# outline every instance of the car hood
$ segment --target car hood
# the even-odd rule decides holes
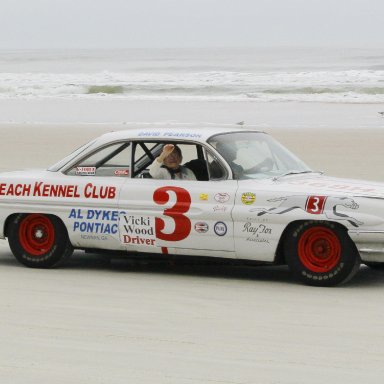
[[[274,179],[263,180],[261,183],[265,185],[265,187],[274,191],[282,191],[292,193],[297,193],[315,195],[330,195],[343,196],[366,197],[377,198],[384,199],[384,183],[378,182],[332,177],[319,174],[302,174],[298,175],[287,175],[274,180]],[[246,180],[249,182],[254,182],[254,180]],[[261,182],[257,181],[258,184]]]

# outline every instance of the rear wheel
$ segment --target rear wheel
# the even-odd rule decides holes
[[[62,222],[56,217],[51,215],[35,214],[18,214],[12,218],[7,229],[7,235],[10,247],[17,260],[28,267],[47,268],[56,266],[64,262],[73,252],[73,248],[69,240],[66,228]]]
[[[294,275],[301,281],[307,284],[317,286],[332,286],[346,282],[358,271],[360,264],[360,257],[354,245],[348,236],[346,230],[334,223],[330,222],[319,222],[307,221],[299,224],[290,231],[287,236],[284,244],[287,264]]]

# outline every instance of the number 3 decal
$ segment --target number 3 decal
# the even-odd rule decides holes
[[[187,190],[179,187],[168,186],[162,187],[154,191],[153,199],[156,204],[163,205],[167,203],[170,197],[169,192],[174,192],[176,196],[176,203],[171,207],[164,210],[164,215],[171,218],[174,222],[175,227],[173,233],[164,233],[165,221],[161,218],[155,218],[156,237],[162,240],[171,241],[179,241],[185,239],[190,234],[191,228],[191,222],[188,217],[184,215],[189,210],[191,203],[191,197]]]
[[[308,213],[315,214],[322,214],[324,210],[325,202],[327,197],[325,196],[310,196],[307,198],[306,205],[306,210]]]

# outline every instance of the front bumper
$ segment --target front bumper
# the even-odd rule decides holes
[[[356,246],[360,254],[360,256],[363,262],[384,262],[384,231],[371,231],[351,230],[347,232]]]

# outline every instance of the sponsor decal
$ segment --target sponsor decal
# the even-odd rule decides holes
[[[241,199],[242,203],[246,205],[250,205],[254,203],[256,199],[256,197],[254,193],[250,192],[246,192],[242,194]]]
[[[68,218],[74,220],[72,226],[72,231],[76,233],[80,233],[84,234],[89,233],[107,235],[114,235],[118,233],[118,222],[119,214],[122,214],[126,212],[120,212],[116,210],[107,210],[85,209],[71,208]],[[96,236],[94,240],[104,240],[108,238],[105,236]],[[91,239],[91,237],[86,237],[80,236],[84,239]]]
[[[106,198],[111,199],[116,197],[116,187],[102,186],[95,186],[91,183],[88,183],[84,188],[84,197],[87,198],[102,198],[102,199]]]
[[[258,224],[254,225],[250,222],[248,222],[244,224],[243,231],[241,232],[245,232],[253,234],[251,235],[268,234],[272,234],[272,229],[268,227],[263,224]]]
[[[155,240],[156,242],[155,229],[155,221],[153,217],[148,216],[126,215],[127,214],[120,216],[119,230],[120,228],[120,239],[123,244],[135,245],[156,246]]]
[[[45,197],[81,198],[108,199],[114,199],[117,195],[115,186],[104,186],[100,185],[96,186],[91,183],[87,183],[83,188],[78,185],[56,184],[49,184],[42,182],[36,182],[32,184],[16,184],[0,183],[0,196],[22,196]]]
[[[226,212],[228,207],[229,206],[221,205],[217,205],[213,207],[213,211],[216,212]]]
[[[216,193],[214,197],[215,201],[219,202],[220,203],[225,203],[230,200],[230,195],[227,193]]]
[[[243,232],[247,233],[245,234],[250,234],[251,236],[246,238],[246,241],[249,241],[263,243],[268,243],[269,245],[269,239],[264,237],[272,234],[272,229],[263,224],[254,224],[251,222],[246,222],[243,227],[242,233]]]
[[[96,173],[96,167],[93,167],[90,166],[86,167],[76,167],[76,175],[90,176],[94,176]]]
[[[208,194],[204,193],[200,193],[200,197],[199,195],[200,200],[208,200],[208,196],[209,198]]]
[[[264,243],[268,244],[270,243],[268,239],[257,237],[249,237],[245,240],[248,241],[259,243]]]
[[[127,169],[119,169],[114,171],[114,175],[119,176],[128,176],[129,174],[129,170]]]
[[[104,241],[108,239],[108,237],[104,235],[100,236],[99,235],[95,235],[91,234],[92,235],[85,234],[81,234],[80,237],[84,240],[100,241]]]
[[[216,222],[214,226],[214,232],[219,236],[224,236],[227,232],[227,227],[225,223],[220,221],[221,222]]]
[[[209,228],[208,224],[204,222],[196,222],[194,226],[195,231],[199,233],[204,233],[208,232]]]
[[[364,223],[346,213],[346,209],[354,210],[358,210],[359,206],[354,199],[349,197],[321,196],[294,195],[268,199],[268,202],[272,203],[276,203],[274,207],[262,208],[255,208],[250,210],[250,212],[257,212],[258,217],[265,215],[280,215],[285,214],[294,210],[301,210],[313,215],[323,214],[329,219],[335,221],[348,221],[353,227],[358,227]],[[342,213],[338,211],[338,207],[342,207]]]

